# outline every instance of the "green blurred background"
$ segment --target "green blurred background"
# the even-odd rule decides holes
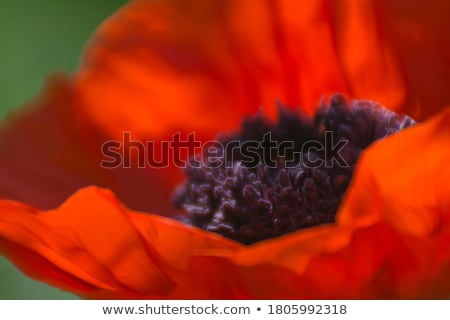
[[[16,0],[12,1],[0,1],[0,118],[4,117],[7,112],[22,105],[34,97],[39,91],[47,74],[53,71],[63,71],[71,73],[75,70],[81,52],[87,39],[101,22],[127,1],[121,0]],[[0,299],[75,299],[76,297],[27,278],[18,271],[4,258],[0,257]]]

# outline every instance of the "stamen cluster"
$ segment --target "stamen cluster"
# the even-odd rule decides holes
[[[187,179],[177,190],[174,197],[175,206],[184,210],[190,223],[196,226],[246,244],[283,235],[301,229],[334,222],[336,213],[346,190],[351,180],[354,168],[362,150],[375,141],[409,126],[416,122],[407,116],[400,116],[371,101],[356,101],[348,102],[342,95],[333,95],[328,105],[323,104],[312,119],[281,107],[278,122],[272,124],[263,114],[245,119],[239,132],[220,136],[217,140],[217,152],[214,156],[214,161],[201,154],[203,165],[188,167],[185,171]],[[268,132],[275,143],[291,141],[293,148],[277,150],[275,164],[268,165],[273,161],[274,154],[261,147],[255,151],[260,155],[258,163],[249,164],[241,151],[226,147],[230,141],[256,141],[263,142]],[[332,131],[334,141],[344,141],[337,154],[326,150],[328,143],[325,135]],[[305,151],[303,147],[312,142],[325,146],[325,150],[317,148]],[[217,163],[217,158],[230,160]]]

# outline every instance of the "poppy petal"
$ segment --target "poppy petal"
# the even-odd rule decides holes
[[[291,107],[301,106],[306,110],[312,111],[319,102],[321,97],[336,92],[346,92],[346,85],[341,75],[339,59],[335,51],[330,18],[330,7],[320,1],[309,1],[307,6],[293,1],[180,1],[170,0],[166,1],[133,1],[105,22],[90,41],[76,78],[77,88],[85,107],[84,112],[100,127],[114,138],[131,129],[139,137],[154,138],[169,137],[176,131],[197,132],[203,137],[212,138],[218,131],[236,129],[244,114],[255,113],[262,105],[271,116],[276,113],[275,101],[279,100]]]
[[[5,123],[0,129],[0,198],[6,198],[24,202],[39,208],[52,208],[60,204],[75,191],[88,183],[88,176],[95,177],[95,173],[88,164],[90,160],[77,132],[79,128],[77,124],[77,117],[73,108],[73,92],[70,79],[63,75],[53,75],[48,80],[45,88],[40,96],[29,104],[25,108],[15,112],[5,119]]]
[[[50,76],[41,94],[22,109],[10,114],[0,128],[0,198],[19,201],[40,209],[51,209],[60,205],[72,194],[81,188],[90,185],[96,185],[113,190],[123,203],[133,209],[151,212],[160,212],[166,215],[172,214],[174,210],[169,201],[174,187],[181,177],[181,170],[177,168],[159,169],[141,169],[136,166],[126,167],[123,162],[125,152],[121,153],[121,162],[117,169],[109,169],[100,164],[106,159],[103,153],[103,143],[108,140],[100,129],[95,127],[79,113],[79,108],[71,79],[62,73]],[[155,158],[159,160],[158,150],[154,150]],[[130,139],[130,144],[134,142],[134,134]]]
[[[398,111],[406,112],[420,120],[425,118],[442,108],[450,99],[445,83],[450,79],[449,48],[444,39],[449,27],[445,0],[434,6],[418,4],[393,4],[389,1],[309,1],[307,6],[300,2],[287,1],[147,1],[132,2],[104,23],[89,44],[77,77],[77,83],[88,117],[114,137],[131,128],[140,137],[167,137],[177,130],[190,132],[194,129],[209,138],[217,132],[235,128],[244,114],[254,113],[262,106],[273,116],[276,99],[292,107],[300,106],[312,112],[323,95],[341,92],[352,98],[375,100]]]
[[[85,297],[98,298],[135,298],[168,296],[185,276],[182,272],[186,269],[192,255],[205,249],[229,250],[240,248],[239,244],[191,227],[186,226],[173,220],[156,216],[128,211],[106,190],[90,187],[79,191],[69,199],[58,209],[42,212],[19,203],[8,201],[0,201],[0,251],[26,273],[32,277]]]
[[[450,93],[447,85],[450,81],[450,43],[446,39],[450,31],[450,2],[443,0],[434,1],[431,5],[427,0],[414,0],[407,3],[400,1],[391,1],[387,0],[379,1],[374,0],[375,11],[378,18],[379,30],[386,42],[386,46],[390,48],[392,52],[406,84],[406,98],[402,110],[419,120],[425,119],[441,110],[450,103]]]
[[[348,1],[334,1],[333,17],[336,42],[352,97],[363,99],[373,99],[394,110],[408,114],[417,120],[423,120],[445,108],[450,102],[450,93],[447,86],[450,80],[450,44],[446,39],[450,29],[450,2],[443,0],[434,1],[431,6],[426,0],[416,0],[408,2],[384,0],[362,1],[346,0]]]

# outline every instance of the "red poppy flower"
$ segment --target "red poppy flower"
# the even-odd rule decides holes
[[[74,77],[56,76],[50,79],[44,93],[27,108],[10,119],[0,134],[0,237],[0,252],[31,277],[87,298],[427,298],[448,296],[450,289],[450,169],[450,109],[443,109],[450,100],[450,47],[445,39],[450,27],[450,3],[436,0],[431,7],[426,1],[307,1],[207,1],[133,1],[102,25],[89,43],[80,67]],[[289,106],[302,106],[307,113],[313,113],[320,98],[339,91],[350,98],[375,100],[395,111],[407,113],[422,123],[375,143],[363,152],[335,222],[247,245],[184,224],[168,217],[175,213],[170,201],[173,189],[182,179],[179,169],[101,169],[101,144],[108,139],[121,139],[123,132],[132,132],[133,139],[159,141],[170,138],[174,132],[195,132],[202,141],[237,127],[243,116],[256,113],[262,105],[269,116],[274,116],[276,99]]]

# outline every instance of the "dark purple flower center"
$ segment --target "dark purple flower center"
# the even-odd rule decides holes
[[[328,105],[323,104],[312,119],[280,106],[278,122],[272,123],[262,114],[245,119],[239,132],[219,136],[208,151],[190,160],[191,165],[185,170],[186,180],[176,191],[174,197],[175,206],[185,211],[190,224],[246,244],[275,237],[301,229],[334,222],[338,208],[352,177],[353,171],[361,151],[375,141],[414,124],[414,120],[406,116],[400,116],[371,101],[347,101],[342,95],[333,95]]]

